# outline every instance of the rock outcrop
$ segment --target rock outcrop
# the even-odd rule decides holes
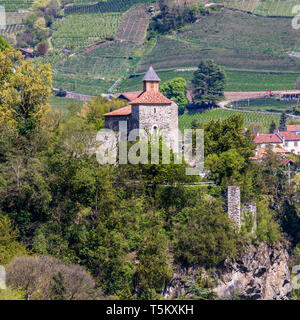
[[[209,270],[205,271],[208,276],[212,276],[216,278],[214,291],[221,297],[225,298],[229,296],[234,292],[238,292],[241,299],[264,300],[278,300],[287,299],[287,295],[291,290],[290,275],[288,267],[288,260],[289,256],[286,248],[280,244],[270,246],[264,243],[260,243],[258,247],[250,246],[233,262],[226,261],[220,266],[216,270],[213,274],[209,274]],[[199,270],[202,267],[196,266],[186,268],[180,268],[175,272],[171,281],[166,287],[163,293],[164,298],[170,299],[186,293],[187,281],[196,281]]]

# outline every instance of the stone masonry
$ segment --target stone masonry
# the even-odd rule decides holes
[[[241,225],[241,221],[240,206],[241,208],[240,199],[240,188],[236,186],[228,186],[228,215],[234,222],[238,229],[240,229]]]

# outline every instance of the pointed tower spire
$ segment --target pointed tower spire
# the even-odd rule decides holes
[[[152,66],[150,66],[148,70],[143,79],[143,81],[153,81],[157,82],[156,81],[160,82],[160,79],[156,73]]]
[[[160,79],[156,73],[152,66],[150,66],[148,70],[143,79],[144,85],[144,91],[159,91],[159,85]]]

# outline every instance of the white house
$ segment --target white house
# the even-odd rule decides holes
[[[259,134],[255,137],[254,142],[257,144],[258,148],[263,148],[267,146],[268,145],[272,147],[281,146],[279,147],[283,148],[288,151],[297,155],[300,155],[300,130],[299,131],[299,135],[292,131],[281,131],[275,130],[274,133],[270,134]],[[290,127],[290,129],[296,129]],[[298,126],[299,128],[300,129],[300,126]]]

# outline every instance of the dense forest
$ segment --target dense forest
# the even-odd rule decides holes
[[[290,184],[285,167],[280,165],[280,159],[269,149],[261,163],[250,161],[255,146],[251,132],[246,129],[241,115],[235,115],[223,121],[212,121],[199,127],[203,128],[205,133],[205,165],[210,173],[208,180],[215,184],[210,185],[194,184],[202,181],[201,177],[185,175],[186,164],[132,164],[100,165],[91,151],[98,130],[104,127],[103,114],[123,106],[125,102],[115,99],[108,101],[100,97],[84,105],[70,104],[66,113],[50,111],[49,100],[52,86],[50,66],[41,64],[29,59],[24,61],[20,54],[3,41],[0,53],[0,261],[7,271],[7,290],[0,291],[1,299],[111,299],[160,299],[163,288],[171,280],[175,266],[199,265],[209,268],[215,268],[226,259],[233,259],[249,244],[284,242],[294,250],[300,242],[299,203],[300,180],[296,178]],[[253,234],[245,224],[240,231],[236,230],[226,211],[226,190],[229,185],[240,186],[243,201],[252,200],[257,203],[257,231]],[[194,283],[194,297],[218,299],[212,292],[212,284]]]

